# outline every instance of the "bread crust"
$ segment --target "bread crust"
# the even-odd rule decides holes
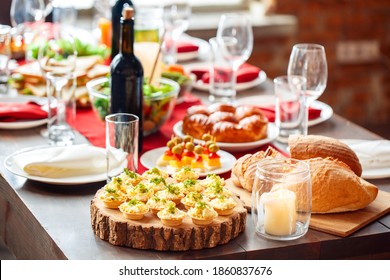
[[[354,172],[343,164],[335,160],[328,158],[318,158],[307,160],[310,166],[312,185],[312,213],[335,213],[359,210],[365,207],[373,201],[374,201],[378,193],[378,188],[374,185],[357,176]]]
[[[341,161],[348,165],[355,174],[360,177],[362,173],[362,168],[358,158],[355,152],[347,145],[336,139],[324,136],[318,135],[309,135],[305,136],[301,135],[291,135],[288,141],[291,157],[296,159],[303,160],[319,157],[325,158],[330,157]]]

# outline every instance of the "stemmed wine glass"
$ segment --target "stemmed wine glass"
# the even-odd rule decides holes
[[[22,37],[26,46],[26,60],[30,59],[28,52],[28,48],[29,44],[33,41],[35,36],[38,32],[39,24],[44,22],[45,18],[45,4],[43,0],[12,0],[11,6],[10,13],[11,22],[13,26]]]
[[[77,53],[74,44],[74,40],[70,34],[63,37],[60,33],[56,37],[45,41],[41,41],[38,55],[38,59],[41,71],[47,82],[47,90],[49,118],[47,136],[50,143],[56,145],[69,145],[73,144],[75,136],[73,131],[69,125],[74,121],[75,115],[75,107],[74,92],[76,84],[75,73],[76,61]]]
[[[171,1],[166,1],[163,5],[164,42],[163,50],[164,54],[163,60],[167,64],[175,64],[177,61],[177,42],[182,34],[187,30],[189,23],[189,19],[191,15],[191,7],[188,0],[175,0]]]
[[[308,117],[309,107],[315,99],[316,100],[323,93],[326,87],[328,73],[326,56],[324,47],[322,45],[314,44],[297,44],[293,46],[288,65],[288,76],[302,76],[307,80],[302,91],[303,96],[305,99],[306,112],[305,121],[308,122]],[[307,124],[306,129],[305,134],[307,134]]]
[[[233,101],[236,94],[236,82],[237,72],[239,68],[251,55],[253,47],[253,34],[251,22],[245,15],[238,13],[231,13],[227,14],[223,14],[220,19],[217,31],[217,42],[223,56],[229,63],[232,68],[233,73],[232,77],[233,95]]]

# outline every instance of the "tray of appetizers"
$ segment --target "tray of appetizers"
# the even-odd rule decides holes
[[[247,212],[241,200],[225,187],[225,180],[216,174],[210,174],[204,178],[200,178],[199,173],[189,167],[184,167],[171,175],[161,169],[154,167],[141,174],[137,174],[126,169],[97,192],[90,205],[92,229],[98,237],[114,245],[123,246],[140,249],[149,249],[169,251],[176,251],[195,250],[214,247],[218,245],[225,244],[236,237],[245,230]]]

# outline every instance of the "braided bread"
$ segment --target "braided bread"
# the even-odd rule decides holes
[[[267,129],[268,121],[260,109],[250,106],[239,106],[237,107],[225,104],[216,103],[209,106],[199,105],[193,106],[188,109],[183,120],[183,133],[193,136],[194,138],[201,139],[204,134],[209,133],[213,135],[217,142],[239,143],[246,142],[251,142],[263,139],[267,137]]]

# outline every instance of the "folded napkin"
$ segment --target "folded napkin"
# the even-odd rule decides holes
[[[275,120],[275,105],[267,105],[265,106],[255,106],[257,107],[262,110],[262,111],[267,118],[268,118],[269,122],[274,122]],[[321,114],[321,109],[320,109],[309,107],[309,117],[308,115],[309,120],[311,120],[319,118]]]
[[[48,113],[46,111],[42,110],[41,106],[37,104],[32,102],[20,103],[4,102],[6,103],[0,103],[0,122],[9,122],[25,120],[29,120],[44,119],[48,117]]]
[[[105,173],[107,168],[106,159],[106,154],[105,149],[83,144],[85,145],[78,145],[62,147],[51,147],[39,149],[22,153],[15,156],[14,161],[17,165],[29,175],[50,178],[62,178]],[[119,158],[116,163],[119,167],[119,164],[123,163],[123,158]]]
[[[176,43],[177,52],[179,53],[183,53],[194,52],[198,51],[199,47],[199,46],[187,41],[180,41]]]
[[[246,63],[241,66],[237,72],[237,83],[243,83],[250,82],[258,78],[261,69],[258,67]],[[202,82],[206,84],[210,82],[210,76],[209,69],[205,68],[201,68],[197,69],[195,68],[190,71],[196,76],[197,81],[198,80],[202,80]],[[223,80],[225,78],[221,76],[219,78]]]
[[[366,170],[381,168],[385,167],[390,168],[390,140],[363,140],[357,141],[346,142],[351,149],[356,153],[363,168],[363,172]]]

